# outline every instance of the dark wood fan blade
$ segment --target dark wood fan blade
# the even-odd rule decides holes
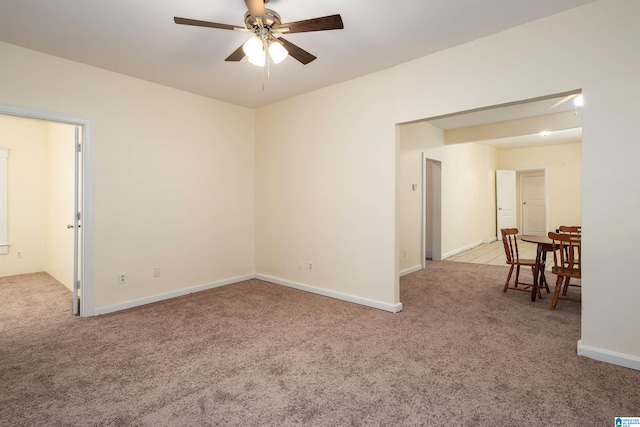
[[[196,20],[178,17],[174,17],[174,22],[177,24],[196,26],[214,28],[232,30],[238,26],[217,23],[213,22]]]
[[[288,52],[292,57],[300,62],[305,65],[311,62],[317,58],[308,52],[302,49],[296,45],[288,41],[281,37],[277,38],[284,46]]]
[[[242,60],[245,56],[245,54],[243,50],[243,45],[242,45],[237,49],[224,60],[227,61],[232,61],[236,62]]]
[[[340,14],[334,15],[287,23],[280,24],[277,28],[283,28],[288,27],[290,30],[285,33],[297,33],[328,30],[343,29],[344,27]]]
[[[266,23],[265,9],[264,4],[264,0],[245,0],[245,2],[249,12],[254,18],[261,17],[263,23]]]

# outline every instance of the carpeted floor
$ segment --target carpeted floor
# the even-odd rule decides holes
[[[550,295],[532,304],[527,293],[501,291],[508,268],[500,266],[457,263],[442,261],[401,279],[402,313],[393,314],[254,280],[95,318],[81,319],[70,315],[70,293],[45,273],[0,278],[0,426],[230,426],[459,425],[482,426],[608,426],[616,416],[640,416],[640,372],[576,356],[576,344],[580,336],[580,304],[561,300],[555,313],[549,310]]]

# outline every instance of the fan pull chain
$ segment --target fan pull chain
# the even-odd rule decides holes
[[[264,93],[265,89],[265,82],[270,76],[270,58],[268,52],[268,43],[266,38],[264,39],[263,40],[263,49],[265,54],[265,58],[266,66],[264,71],[263,72],[263,84],[262,89]],[[265,79],[265,75],[266,73],[266,77]]]

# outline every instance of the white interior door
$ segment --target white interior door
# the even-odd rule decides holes
[[[546,235],[546,206],[545,183],[545,177],[543,173],[537,173],[535,174],[522,174],[520,178],[521,186],[522,216],[522,235]]]
[[[496,170],[496,180],[497,228],[498,240],[501,240],[500,229],[505,228],[517,228],[516,211],[516,172],[513,170]]]

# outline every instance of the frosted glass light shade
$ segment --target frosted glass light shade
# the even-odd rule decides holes
[[[269,46],[268,50],[271,58],[276,65],[281,62],[288,56],[288,52],[281,43],[277,41],[273,41]]]
[[[261,39],[256,36],[253,36],[245,42],[243,46],[243,50],[246,56],[250,58],[259,54],[263,49],[263,43]]]
[[[261,67],[265,65],[266,53],[264,50],[260,50],[259,52],[255,54],[248,57],[248,59],[250,63],[257,66],[261,66]]]

